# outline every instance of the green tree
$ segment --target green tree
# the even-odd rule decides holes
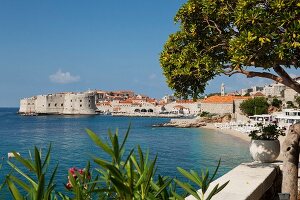
[[[170,35],[160,56],[160,62],[169,87],[175,90],[176,95],[186,97],[190,96],[196,98],[199,94],[204,92],[207,82],[218,75],[223,74],[230,76],[234,74],[244,74],[247,78],[258,77],[267,78],[283,84],[291,88],[300,93],[300,85],[286,72],[286,68],[298,68],[300,64],[300,25],[299,21],[300,11],[300,4],[298,0],[278,1],[244,0],[188,0],[179,10],[175,17],[175,22],[180,23],[180,27],[178,31]]]
[[[271,105],[275,107],[280,108],[282,104],[282,101],[276,98],[275,97],[272,101]]]
[[[266,114],[268,111],[268,105],[269,107],[267,100],[263,97],[255,97],[257,98],[249,99],[244,101],[240,104],[240,108],[244,114],[248,115],[249,116],[257,114],[257,115]]]

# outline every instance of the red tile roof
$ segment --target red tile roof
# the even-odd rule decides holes
[[[203,100],[202,103],[228,103],[226,104],[231,103],[233,103],[234,100],[243,99],[247,99],[251,97],[239,96],[220,96],[214,95],[216,96],[211,96]]]

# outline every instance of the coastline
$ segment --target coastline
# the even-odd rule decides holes
[[[246,134],[244,134],[238,131],[230,129],[220,129],[214,126],[215,125],[211,123],[207,123],[207,125],[205,126],[200,127],[200,128],[214,130],[220,133],[225,134],[232,135],[230,136],[236,137],[243,140],[247,142],[251,142],[251,138]]]
[[[219,133],[223,134],[227,134],[240,139],[246,142],[249,142],[250,145],[251,139],[247,134],[244,134],[238,131],[230,129],[220,129],[214,126],[214,124],[210,123],[209,122],[206,126],[200,127],[200,128],[212,130],[217,131]],[[280,141],[280,145],[282,146],[282,144],[286,136],[281,136],[277,139]],[[283,160],[283,156],[281,151],[280,154],[277,159],[277,161],[281,161]]]

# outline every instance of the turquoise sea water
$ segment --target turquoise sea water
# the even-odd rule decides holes
[[[198,170],[202,168],[214,169],[220,157],[222,161],[218,176],[224,174],[242,162],[246,162],[251,160],[249,154],[248,143],[237,138],[214,131],[202,129],[158,128],[153,128],[151,125],[169,121],[169,119],[157,118],[144,118],[101,116],[20,116],[16,114],[18,109],[14,108],[0,108],[0,156],[5,158],[3,167],[0,171],[0,182],[2,182],[6,173],[10,170],[6,163],[7,153],[13,151],[17,151],[23,156],[28,156],[28,150],[32,150],[35,145],[45,153],[50,141],[53,147],[52,154],[52,159],[53,163],[59,162],[59,171],[57,175],[57,183],[58,189],[63,190],[63,185],[67,180],[67,170],[72,167],[84,168],[87,160],[91,160],[91,155],[106,157],[104,153],[96,147],[85,132],[85,128],[89,128],[97,133],[103,138],[107,138],[107,128],[114,130],[119,127],[119,135],[122,138],[130,122],[132,127],[128,140],[127,149],[135,147],[139,144],[145,149],[149,148],[152,157],[158,154],[157,168],[157,173],[173,177],[178,176],[176,168],[178,166],[188,169]]]

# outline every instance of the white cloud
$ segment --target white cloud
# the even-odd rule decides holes
[[[49,76],[50,81],[55,83],[64,84],[76,82],[80,80],[80,76],[73,75],[72,76],[70,72],[63,72],[63,71],[59,69],[56,73]]]

